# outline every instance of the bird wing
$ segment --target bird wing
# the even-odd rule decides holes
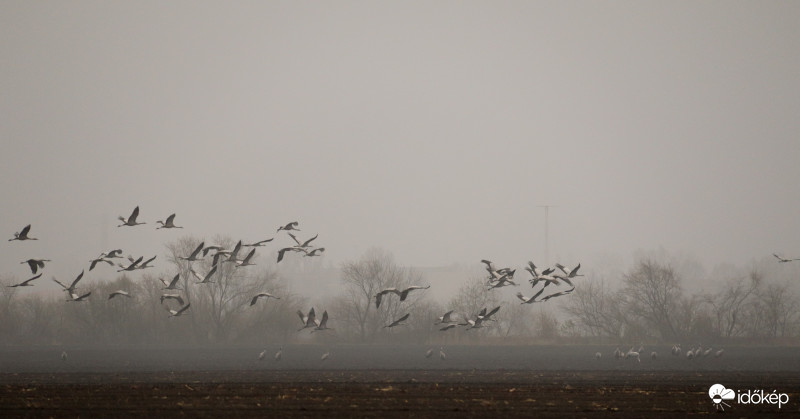
[[[382,296],[383,294],[379,292],[379,293],[375,295],[376,307],[376,309],[379,308],[382,298]]]
[[[90,291],[91,292],[87,292],[87,293],[76,298],[75,298],[73,293],[73,299],[76,301],[81,301],[90,296],[92,292]]]
[[[293,234],[290,232],[287,234],[295,241],[298,246],[302,245],[301,244],[294,234]]]
[[[72,283],[69,289],[74,289],[79,281],[81,280],[84,274],[84,273],[83,269],[82,271],[76,278]]]
[[[38,270],[38,264],[33,259],[29,259],[27,262],[32,272],[32,274],[36,274],[36,273]]]
[[[199,275],[199,274],[192,269],[190,269],[190,271],[199,281],[203,281],[203,277]]]
[[[29,232],[31,228],[31,227],[30,223],[29,225],[25,226],[20,232],[18,237],[26,237]]]
[[[199,253],[203,250],[204,244],[204,242],[201,242],[198,246],[191,254],[189,257],[191,259],[195,259]]]
[[[579,270],[581,266],[579,262],[579,264],[569,272],[568,276],[571,278],[576,276],[578,271]]]
[[[442,322],[444,323],[448,323],[451,321],[450,317],[454,310],[451,310],[447,312],[442,316]]]
[[[315,240],[318,236],[318,234],[313,237],[305,241],[300,247],[304,247],[302,248],[308,247],[311,242]]]
[[[42,273],[39,274],[21,283],[23,286],[36,279],[37,279],[42,276]]]
[[[111,258],[120,257],[120,255],[122,252],[122,250],[120,249],[116,249],[107,253],[105,256]]]
[[[405,301],[409,293],[412,289],[413,288],[408,288],[400,292],[400,301]]]
[[[172,294],[164,294],[161,296],[162,304],[164,299],[173,299],[177,301],[180,305],[184,305],[184,301],[180,295]]]
[[[64,288],[65,290],[69,288],[66,285],[54,278],[52,278],[52,280]]]
[[[328,319],[328,315],[327,311],[324,311],[322,317],[322,318],[318,327],[321,328],[325,328]]]
[[[178,281],[180,276],[180,275],[178,272],[169,283],[167,286],[169,288],[174,288]]]
[[[175,316],[179,315],[185,311],[190,307],[190,303],[184,306],[176,312]]]
[[[203,282],[210,282],[209,280],[212,278],[215,273],[217,269],[217,265],[214,265],[211,270],[207,273],[203,280]]]
[[[570,286],[574,286],[570,279],[566,276],[560,275],[554,275],[553,277],[559,280],[561,280],[570,285]]]
[[[139,213],[139,208],[137,205],[133,211],[127,221],[129,222],[127,223],[135,223]]]
[[[242,264],[248,264],[250,260],[251,260],[255,253],[255,249],[252,249],[245,258],[242,262],[244,263]]]
[[[567,268],[564,265],[560,263],[556,263],[555,266],[557,268],[562,271],[565,275],[568,274]]]
[[[316,325],[315,318],[316,317],[315,314],[314,308],[312,307],[308,314],[306,321],[306,325],[308,326],[312,325]]]
[[[305,325],[306,323],[306,318],[304,314],[299,310],[297,310],[297,313],[300,318],[302,323]]]
[[[175,213],[174,213],[167,217],[165,225],[173,225],[173,222],[176,215]]]
[[[257,301],[259,297],[263,296],[263,294],[256,294],[251,300],[250,304],[251,306],[255,304]]]
[[[101,262],[105,262],[113,266],[113,262],[110,261],[103,258],[99,258],[91,261],[90,267],[89,271],[93,270],[97,263]]]
[[[484,316],[484,319],[487,319],[496,313],[500,310],[501,306],[497,306]]]
[[[283,258],[286,251],[293,250],[293,248],[283,248],[279,250],[278,255],[277,262],[275,263],[279,263]]]

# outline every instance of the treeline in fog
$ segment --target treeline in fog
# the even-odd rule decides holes
[[[428,278],[413,268],[399,266],[389,252],[371,248],[360,259],[343,263],[332,277],[319,277],[320,284],[329,282],[330,295],[312,300],[293,287],[292,271],[281,270],[263,254],[254,267],[243,268],[234,263],[217,263],[213,283],[199,283],[199,277],[213,269],[211,260],[185,261],[201,240],[188,236],[167,244],[166,260],[156,267],[160,274],[116,272],[115,268],[100,264],[89,281],[80,282],[81,293],[92,292],[84,301],[30,292],[30,287],[10,287],[20,280],[11,276],[0,277],[0,342],[7,344],[164,344],[177,343],[276,344],[305,342],[328,343],[519,343],[602,343],[747,342],[792,341],[800,337],[800,298],[796,279],[754,268],[747,271],[732,269],[712,274],[707,287],[698,287],[665,258],[643,257],[624,269],[620,278],[606,278],[587,269],[585,276],[575,279],[575,292],[547,301],[521,305],[516,292],[531,291],[527,279],[520,275],[515,279],[519,286],[501,290],[488,290],[486,274],[477,266],[474,274],[467,275],[457,291],[446,301],[433,300],[428,288],[413,289],[402,302],[396,293],[386,293],[377,308],[375,295],[388,288],[437,287],[436,278]],[[324,313],[328,314],[327,328],[304,328],[300,314],[305,317],[313,306],[318,324]],[[479,324],[469,324],[483,309],[501,308],[492,316]],[[229,249],[233,240],[220,238],[217,243]],[[396,327],[386,327],[406,314],[410,315]],[[176,274],[179,280],[172,289],[165,289]],[[443,322],[441,316],[450,311],[452,323]],[[177,310],[188,305],[186,312],[176,316]],[[127,295],[110,295],[116,291],[124,291]],[[261,292],[272,296],[253,298]]]

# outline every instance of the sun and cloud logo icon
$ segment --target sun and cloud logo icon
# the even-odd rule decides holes
[[[734,390],[725,388],[725,386],[718,384],[713,384],[709,389],[709,396],[711,399],[717,410],[724,410],[724,406],[730,407],[730,405],[724,401],[728,400],[732,400],[735,398],[735,394]]]

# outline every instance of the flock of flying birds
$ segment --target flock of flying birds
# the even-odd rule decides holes
[[[541,285],[537,292],[528,297],[519,292],[515,294],[522,304],[531,304],[570,294],[576,289],[572,279],[579,276],[580,264],[571,269],[559,263],[542,271],[530,260],[525,268],[532,276],[528,280],[534,290]],[[275,237],[244,245],[241,240],[230,250],[214,245],[207,246],[202,241],[189,255],[178,258],[189,262],[198,261],[212,254],[212,268],[202,275],[189,266],[189,271],[198,280],[197,284],[213,283],[218,266],[222,263],[234,263],[236,267],[252,266],[256,248],[272,241]],[[318,234],[302,242],[293,232],[299,232],[299,223],[295,221],[278,227],[276,233],[284,230],[296,244],[279,249],[276,262],[280,263],[288,252],[295,252],[307,257],[319,256],[326,248],[311,246]],[[435,323],[443,326],[438,330],[445,331],[464,325],[467,330],[484,327],[484,321],[497,321],[491,317],[502,308],[498,306],[490,310],[485,307],[473,318],[462,314],[462,320],[458,321],[451,310],[439,317]],[[487,291],[509,286],[519,286],[513,280],[516,269],[504,268],[497,269],[491,260],[482,260],[489,275],[487,279]],[[298,331],[310,329],[312,333],[317,331],[334,330],[327,326],[328,318],[327,310],[318,321],[313,306],[307,314],[296,311],[303,325]],[[390,295],[395,294],[403,303],[411,291],[427,289],[431,286],[413,285],[403,289],[386,288],[374,295],[376,309],[380,308],[381,302]],[[78,283],[83,278],[84,270],[68,286],[54,278],[52,279],[68,293],[68,302],[85,302],[92,292],[78,293]],[[22,262],[30,267],[33,277],[8,287],[33,286],[32,282],[42,276],[40,272],[50,260],[32,258]],[[132,271],[149,268],[157,256],[144,260],[144,255],[136,259],[128,255],[128,264],[117,263],[118,272]],[[190,308],[190,304],[185,304],[182,295],[175,293],[162,293],[160,299],[162,304],[167,300],[175,300],[179,305],[177,309],[166,308],[171,317],[181,316]],[[102,253],[90,261],[89,270],[93,270],[99,263],[105,263],[113,267],[116,259],[123,258],[121,248]],[[139,211],[138,205],[128,217],[117,217],[122,223],[118,227],[127,226],[131,227],[146,224],[138,221]],[[641,348],[635,352],[633,347],[627,352],[621,352],[618,347],[614,354],[615,358],[636,359],[640,361]],[[29,236],[32,225],[27,225],[9,241],[39,240]],[[157,220],[158,229],[184,228],[174,224],[176,214],[171,214],[165,221]],[[698,348],[685,352],[688,359],[708,355],[712,348]],[[164,286],[163,290],[178,290],[179,273],[169,281],[160,279]],[[391,328],[405,324],[411,313],[407,312],[383,327]],[[250,305],[255,305],[260,298],[280,298],[268,292],[259,292],[251,298]],[[108,295],[109,300],[118,296],[131,297],[130,293],[124,290],[117,290]],[[549,286],[559,287],[563,284],[570,288],[543,295]],[[239,259],[239,253],[243,247],[253,247],[244,258]],[[796,261],[800,258],[789,259],[773,254],[780,263]],[[680,344],[672,347],[672,354],[677,356],[681,354]],[[277,361],[282,357],[283,345],[273,358]],[[440,359],[446,359],[443,347],[439,348]],[[327,360],[331,353],[327,352],[322,355],[321,360]],[[424,355],[428,358],[432,356],[433,350],[429,349]],[[262,361],[266,353],[264,349],[257,358]],[[720,357],[724,350],[718,350],[714,357]],[[652,351],[651,358],[656,359],[657,353]],[[66,360],[66,354],[62,352],[62,359]],[[599,351],[594,357],[601,358]]]
[[[234,263],[237,268],[255,265],[252,261],[256,251],[255,247],[260,247],[274,239],[275,237],[244,245],[241,240],[231,250],[215,245],[206,246],[203,241],[189,256],[179,256],[179,259],[189,262],[198,261],[210,255],[213,259],[212,269],[201,275],[189,266],[189,272],[202,284],[213,283],[218,266],[223,263]],[[321,247],[312,247],[311,243],[318,235],[302,242],[292,233],[300,231],[298,222],[291,222],[285,225],[279,226],[276,232],[286,231],[296,244],[279,250],[278,263],[282,260],[286,252],[297,252],[309,257],[318,256],[326,250]],[[78,285],[84,275],[85,269],[68,285],[54,278],[53,279],[68,295],[67,302],[84,302],[93,292],[78,293]],[[119,272],[129,272],[153,267],[152,263],[156,256],[146,259],[142,256],[135,258],[128,256],[128,264],[116,263]],[[190,304],[185,304],[182,295],[175,293],[162,293],[159,301],[176,301],[180,306],[174,309],[167,308],[168,315],[175,317],[183,315],[190,308]],[[104,263],[114,267],[116,259],[123,259],[121,248],[102,253],[97,258],[90,260],[89,271],[93,270],[99,264]],[[117,217],[122,222],[118,227],[126,226],[131,227],[147,224],[139,221],[139,207],[137,206],[128,217]],[[42,270],[50,259],[36,259],[32,258],[20,263],[28,264],[33,275]],[[31,225],[27,225],[9,241],[39,240],[30,236]],[[158,229],[167,229],[184,228],[174,224],[176,214],[171,214],[165,221],[157,220]],[[178,290],[179,273],[169,281],[160,279],[164,286],[163,290]],[[255,305],[259,298],[279,298],[267,292],[261,292],[251,297],[250,306]],[[20,283],[8,286],[15,287],[33,286],[33,281],[43,276],[41,273]],[[123,289],[109,293],[108,300],[119,296],[131,298],[131,294]],[[240,259],[239,253],[243,247],[253,247],[247,255]],[[327,312],[321,323],[324,330]]]

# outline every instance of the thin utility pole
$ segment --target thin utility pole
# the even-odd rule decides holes
[[[545,222],[545,233],[544,237],[545,245],[545,266],[549,266],[549,209],[555,206],[549,205],[540,205],[544,208]]]

